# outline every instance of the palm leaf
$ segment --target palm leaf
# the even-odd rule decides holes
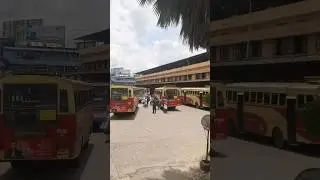
[[[200,48],[206,48],[208,42],[206,36],[207,28],[209,20],[209,0],[137,0],[141,6],[152,5],[154,13],[157,15],[158,19],[157,25],[162,28],[167,28],[171,26],[176,26],[181,22],[181,27],[180,36],[185,44],[188,44],[191,51],[196,50]]]

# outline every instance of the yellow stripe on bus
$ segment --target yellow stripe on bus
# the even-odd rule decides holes
[[[40,110],[40,120],[43,121],[49,121],[56,120],[57,111],[55,110]]]

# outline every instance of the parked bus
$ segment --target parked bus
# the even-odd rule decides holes
[[[163,87],[155,88],[155,90],[154,92],[156,97],[160,99],[160,107],[163,108],[167,107],[167,109],[172,109],[172,110],[176,109],[176,107],[181,105],[182,103],[181,89],[177,87],[170,87],[167,86]]]
[[[120,113],[130,113],[134,114],[136,111],[138,107],[138,101],[137,97],[135,97],[133,92],[134,88],[133,86],[117,85],[111,85],[110,98],[110,107],[111,113],[114,113],[114,115],[118,115]]]
[[[183,103],[187,105],[191,105],[196,107],[199,108],[208,108],[211,106],[205,100],[205,96],[206,96],[210,95],[210,87],[184,87],[186,88],[181,88],[181,90],[183,94]]]
[[[301,143],[316,144],[320,144],[320,139],[310,134],[305,123],[301,120],[305,117],[301,116],[307,105],[316,99],[320,92],[320,85],[307,83],[276,83],[259,82],[255,83],[240,83],[228,84],[226,87],[229,119],[231,123],[230,131],[236,134],[243,132],[269,137],[271,137],[275,146],[282,149],[286,143],[291,144]]]
[[[32,75],[10,75],[0,79],[0,93],[1,97],[0,118],[0,162],[10,162],[13,168],[24,168],[28,162],[36,160],[66,160],[70,161],[72,166],[78,166],[80,154],[86,147],[87,149],[92,127],[92,113],[90,105],[91,95],[91,87],[86,84],[55,77]]]
[[[141,103],[142,100],[145,96],[146,98],[147,92],[148,94],[148,90],[147,88],[139,87],[134,87],[133,89],[133,93],[135,97],[137,97],[139,103]]]

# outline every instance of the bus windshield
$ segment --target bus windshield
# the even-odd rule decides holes
[[[128,88],[112,88],[111,91],[111,100],[117,101],[121,101],[124,100],[125,97],[128,97]]]
[[[14,129],[16,133],[31,132],[45,132],[49,126],[55,125],[55,121],[51,121],[56,119],[58,89],[56,84],[3,84],[3,108],[6,126],[10,127]]]
[[[172,100],[174,99],[174,96],[180,96],[180,94],[179,90],[175,89],[167,89],[165,92],[165,97],[166,95],[167,99]]]

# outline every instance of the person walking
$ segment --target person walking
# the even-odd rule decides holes
[[[147,99],[147,105],[149,105],[150,100],[150,96],[148,94]]]
[[[157,99],[155,96],[152,101],[152,105],[153,109],[152,113],[155,114],[156,114],[157,106]]]

